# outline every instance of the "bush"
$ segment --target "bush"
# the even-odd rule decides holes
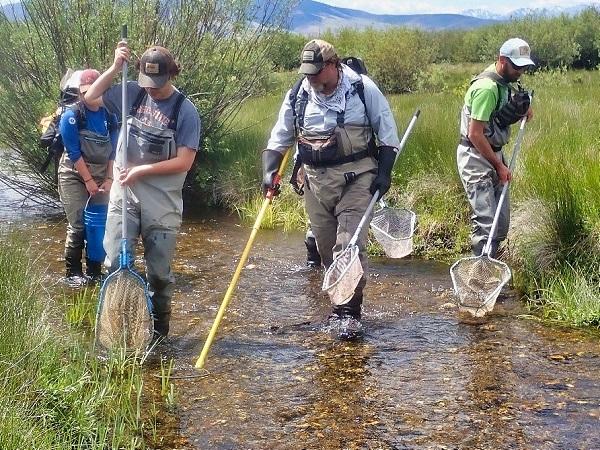
[[[54,178],[48,174],[42,175],[36,172],[45,155],[37,145],[39,133],[37,122],[55,109],[59,91],[59,81],[68,68],[92,67],[103,69],[112,63],[115,45],[119,41],[122,22],[129,24],[129,44],[136,58],[151,44],[158,43],[171,49],[184,69],[174,83],[185,92],[197,106],[201,114],[204,137],[208,142],[218,142],[218,136],[225,131],[223,125],[244,100],[259,88],[263,77],[269,74],[276,41],[270,36],[287,18],[290,0],[265,2],[258,6],[253,0],[220,1],[140,2],[132,13],[133,3],[125,0],[67,0],[63,2],[49,2],[42,0],[29,0],[23,3],[27,14],[23,22],[12,22],[0,14],[0,53],[5,61],[0,76],[0,112],[5,119],[0,124],[0,142],[14,151],[14,168],[34,178],[34,183],[43,185],[48,193],[55,193]],[[214,158],[220,149],[214,147],[209,149]],[[129,75],[132,79],[135,75],[132,67]]]

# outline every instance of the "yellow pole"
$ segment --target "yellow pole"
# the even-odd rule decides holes
[[[248,256],[265,214],[273,198],[273,191],[269,191],[264,201],[254,224],[248,241],[241,256],[232,280],[226,292],[214,322],[198,359],[195,365],[196,369],[203,369],[209,351],[217,331],[219,325],[230,301],[240,275],[243,268],[247,260]],[[284,155],[277,174],[278,182],[280,181],[284,171],[291,152],[288,150]]]

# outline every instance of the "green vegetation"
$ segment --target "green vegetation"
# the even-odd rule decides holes
[[[98,360],[89,352],[89,339],[79,339],[80,333],[66,327],[63,321],[56,313],[56,305],[48,299],[40,275],[34,267],[39,267],[39,261],[31,260],[25,249],[25,242],[12,236],[3,238],[0,256],[0,380],[0,448],[7,450],[36,449],[64,449],[81,448],[92,449],[121,448],[126,449],[145,448],[144,441],[160,443],[160,437],[153,434],[160,409],[155,402],[150,401],[151,394],[141,375],[140,365],[133,357],[122,354],[112,356],[105,361]],[[97,292],[89,291],[67,301],[70,321],[78,327],[90,317],[92,297],[97,298]]]
[[[149,45],[158,43],[171,49],[182,66],[182,71],[175,81],[175,85],[188,95],[201,112],[204,137],[202,145],[212,159],[218,159],[218,144],[221,134],[227,130],[222,125],[248,96],[264,91],[266,80],[272,66],[271,55],[275,54],[279,41],[273,37],[288,15],[291,0],[265,2],[258,8],[253,0],[235,0],[224,2],[217,0],[173,2],[135,2],[131,0],[68,0],[57,2],[42,0],[23,0],[26,16],[22,22],[12,22],[0,12],[0,52],[4,62],[0,75],[0,111],[5,119],[0,125],[0,143],[12,150],[11,168],[14,173],[27,175],[36,182],[28,190],[56,195],[56,181],[51,170],[41,175],[39,169],[46,152],[38,147],[40,119],[54,112],[59,95],[59,83],[66,70],[90,67],[104,70],[113,62],[115,45],[120,40],[121,24],[128,24],[128,41],[135,61]],[[200,189],[205,187],[210,175],[200,170],[198,174]],[[134,64],[130,64],[130,80],[136,76]]]
[[[600,81],[598,71],[569,71],[562,69],[549,69],[525,75],[522,83],[535,90],[534,120],[528,124],[511,191],[513,206],[513,225],[509,239],[509,257],[516,285],[526,294],[535,308],[542,307],[544,317],[577,325],[599,324],[600,314],[594,302],[580,300],[598,298],[600,270],[600,185],[597,129],[600,117],[596,106],[600,101],[600,93],[595,87]],[[423,111],[394,171],[394,185],[387,197],[390,203],[410,208],[418,214],[415,254],[450,261],[469,251],[469,209],[456,171],[455,158],[458,131],[458,115],[468,80],[487,64],[461,66],[431,65],[430,73],[450,73],[441,91],[388,96],[400,131],[406,127],[416,107]],[[265,146],[284,93],[280,88],[278,94],[252,99],[245,104],[236,118],[235,125],[240,130],[223,139],[227,157],[220,163],[235,170],[222,179],[223,201],[226,206],[237,210],[248,220],[253,220],[261,203],[258,191],[260,170],[258,153]],[[304,223],[301,200],[288,186],[276,201],[276,205],[263,225],[295,228]]]

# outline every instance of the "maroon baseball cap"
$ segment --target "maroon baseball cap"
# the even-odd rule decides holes
[[[98,79],[100,75],[100,72],[94,69],[86,69],[81,72],[79,82],[79,90],[81,94],[85,93],[94,82],[94,81]]]

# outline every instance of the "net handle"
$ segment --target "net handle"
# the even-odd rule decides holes
[[[414,113],[403,135],[398,148],[394,162],[394,166],[410,135],[420,114],[420,109],[417,108]],[[379,201],[379,207],[384,208],[387,206],[382,195],[382,197]]]
[[[373,209],[379,195],[379,189],[374,194],[365,212],[360,221],[356,230],[349,243],[347,248],[355,245],[364,226]]]
[[[127,116],[128,112],[127,107],[127,74],[128,66],[127,61],[124,61],[122,67],[122,80],[121,93],[122,97],[121,106],[121,146],[122,156],[121,160],[122,170],[126,172],[127,166],[128,131],[127,128]],[[121,268],[125,268],[129,267],[129,259],[127,249],[127,214],[128,188],[124,184],[122,187],[122,232],[121,247],[120,264]],[[121,42],[127,43],[127,24],[123,24],[121,31]]]
[[[493,221],[491,230],[485,245],[482,251],[482,255],[489,255],[491,251],[492,241],[496,233],[498,225],[500,213],[507,193],[510,182],[507,181],[504,185],[498,202]],[[513,173],[517,157],[520,150],[527,120],[527,114],[521,120],[518,134],[514,145],[509,167],[511,174]],[[533,102],[533,91],[530,98]]]

